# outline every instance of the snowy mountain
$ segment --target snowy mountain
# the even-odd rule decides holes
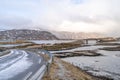
[[[42,31],[34,30],[20,29],[16,30],[18,29],[14,29],[12,30],[0,31],[0,39],[3,40],[8,40],[9,39],[16,40],[20,39],[18,40],[54,40],[59,39],[51,33],[47,31]]]
[[[61,31],[61,32],[54,31],[50,32],[60,39],[80,39],[93,38],[98,38],[105,37],[101,34],[97,33],[91,33],[77,32],[65,32]]]
[[[78,39],[93,38],[98,38],[105,37],[101,34],[97,33],[91,33],[77,32],[79,33],[73,32],[66,32],[60,31],[62,32],[58,31],[51,31],[40,29],[33,29],[35,30],[29,29],[14,29],[10,30],[0,30],[0,39],[3,40],[8,40],[9,39],[16,40],[20,39],[18,40],[49,40],[64,39]]]

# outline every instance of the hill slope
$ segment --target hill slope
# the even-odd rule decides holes
[[[98,38],[105,37],[101,34],[97,33],[90,33],[78,32],[74,33],[76,32],[60,32],[52,31],[51,33],[53,34],[60,39],[79,39],[92,38]]]
[[[58,39],[56,36],[51,33],[47,31],[42,31],[34,30],[20,29],[18,30],[14,29],[12,30],[0,31],[0,39],[3,40],[9,40],[7,39],[18,40],[18,39],[21,40],[54,40]]]

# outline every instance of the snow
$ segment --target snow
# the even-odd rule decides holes
[[[5,63],[1,63],[0,66],[0,80],[7,80],[15,76],[20,73],[29,68],[32,64],[31,62],[27,61],[27,57],[28,55],[23,51],[20,53],[24,53],[20,56],[19,57],[15,57],[15,59],[10,60],[12,61],[8,61]],[[22,59],[19,58],[23,57],[22,58]],[[18,60],[20,61],[15,61]],[[10,65],[11,63],[12,65]],[[3,68],[4,66],[4,70]],[[24,54],[24,55],[23,56],[23,54]],[[13,63],[14,63],[15,64],[13,64]]]
[[[61,59],[75,65],[83,69],[83,70],[87,70],[87,72],[89,72],[93,74],[93,75],[104,76],[111,77],[115,79],[115,80],[119,80],[120,78],[120,64],[119,60],[120,62],[120,57],[117,55],[120,55],[120,51],[110,51],[98,50],[98,53],[100,53],[104,55],[105,56],[101,56],[91,57],[87,56],[73,57]],[[83,47],[75,49],[72,50],[89,50],[87,49],[91,50],[101,48],[106,46],[89,46],[87,47]]]
[[[12,55],[14,51],[9,51],[11,52],[3,56],[0,56],[0,61],[3,57],[4,58],[8,56],[11,56]],[[1,52],[0,54],[5,54]]]
[[[55,51],[50,51],[51,53],[64,52],[70,52],[83,50],[96,50],[100,48],[107,47],[116,47],[114,46],[104,46],[101,45],[97,46],[88,46],[80,47],[68,50]]]

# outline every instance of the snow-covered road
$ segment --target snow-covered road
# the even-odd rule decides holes
[[[39,69],[39,73],[43,71],[44,70],[46,66],[46,62],[45,62],[44,58],[39,55],[35,54],[31,52],[20,50],[11,50],[10,53],[4,56],[0,57],[0,80],[27,80],[35,77],[34,76],[38,77],[39,76],[41,76],[37,73]],[[36,76],[37,74],[38,76]]]

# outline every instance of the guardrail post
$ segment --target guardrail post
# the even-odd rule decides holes
[[[50,63],[48,61],[47,68],[47,75],[49,76],[50,67]]]

